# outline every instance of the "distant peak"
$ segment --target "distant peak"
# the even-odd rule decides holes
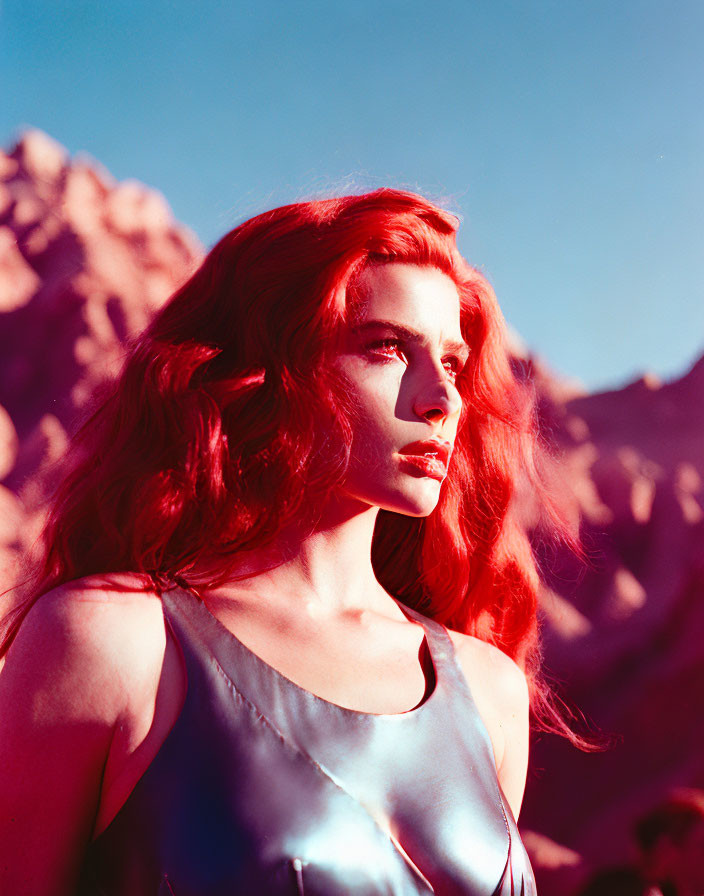
[[[33,178],[40,180],[55,181],[69,163],[69,154],[62,145],[40,129],[31,128],[23,132],[9,154],[11,158],[15,159],[21,168]]]

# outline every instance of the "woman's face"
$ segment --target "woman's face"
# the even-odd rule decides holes
[[[361,416],[354,430],[350,467],[343,492],[361,502],[411,516],[426,516],[435,508],[445,473],[444,466],[411,459],[407,456],[432,451],[432,446],[417,446],[408,450],[405,457],[399,452],[411,443],[433,439],[449,442],[450,454],[456,435],[462,403],[454,381],[467,359],[468,350],[460,332],[460,307],[458,291],[453,281],[439,269],[398,263],[369,266],[360,277],[361,307],[345,334],[342,347],[334,362],[347,376]]]

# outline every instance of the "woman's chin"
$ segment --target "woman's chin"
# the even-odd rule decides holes
[[[442,483],[436,480],[429,479],[421,483],[417,481],[396,493],[386,503],[378,505],[393,512],[409,516],[424,517],[432,513],[437,506],[439,499],[439,491]]]
[[[395,481],[392,486],[377,488],[370,488],[368,483],[359,488],[349,487],[341,492],[339,496],[341,500],[356,501],[368,507],[373,507],[408,516],[423,517],[432,513],[438,504],[442,481],[429,477],[414,478],[404,477],[406,481]]]

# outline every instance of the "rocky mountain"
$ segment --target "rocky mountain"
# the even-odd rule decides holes
[[[70,159],[64,148],[40,131],[30,130],[5,154],[0,151],[0,482],[0,565],[12,565],[19,549],[26,549],[36,536],[51,466],[63,453],[67,435],[95,387],[118,370],[125,342],[142,330],[152,315],[204,256],[202,247],[188,230],[174,221],[164,197],[135,181],[118,182],[91,158]]]
[[[704,787],[704,720],[701,713],[704,689],[704,357],[677,381],[661,383],[649,375],[621,389],[593,394],[551,372],[515,342],[516,367],[537,384],[544,433],[563,455],[564,487],[574,512],[579,514],[588,565],[556,549],[540,548],[546,581],[541,603],[546,665],[567,699],[615,742],[605,752],[584,754],[552,735],[535,739],[521,826],[535,865],[541,896],[570,896],[592,868],[629,858],[629,825],[671,784]],[[0,564],[9,580],[15,559],[36,537],[52,466],[62,456],[68,433],[95,386],[118,370],[125,344],[201,260],[204,251],[193,235],[176,222],[162,196],[134,181],[117,182],[92,159],[68,157],[64,149],[40,131],[28,131],[0,160]]]
[[[589,557],[585,566],[566,555],[545,557],[546,586],[542,604],[546,664],[566,695],[613,743],[610,749],[594,754],[580,753],[554,737],[542,737],[535,742],[521,824],[573,849],[559,860],[543,836],[533,842],[546,868],[540,896],[570,893],[572,882],[582,879],[589,868],[630,860],[633,847],[630,832],[634,820],[649,809],[672,786],[704,787],[704,721],[700,711],[704,698],[704,357],[680,378],[664,384],[648,375],[618,390],[580,396],[549,406],[550,432],[564,453],[568,478],[581,510],[583,542]]]

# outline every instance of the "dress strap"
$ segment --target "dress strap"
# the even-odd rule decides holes
[[[476,712],[478,712],[466,675],[457,655],[455,644],[449,631],[443,623],[432,619],[402,603],[397,601],[402,610],[424,627],[433,658],[438,667],[438,676],[450,685],[453,689],[457,689],[469,699]]]

